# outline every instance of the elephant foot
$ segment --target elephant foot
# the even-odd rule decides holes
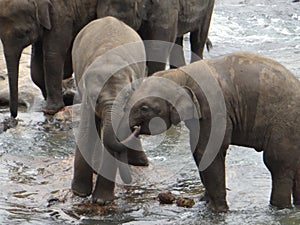
[[[204,191],[201,195],[199,200],[202,201],[208,202],[209,201],[209,197],[206,191]]]
[[[291,209],[292,207],[291,203],[280,203],[275,201],[271,201],[270,204],[272,208],[280,210],[283,209]]]
[[[81,197],[86,197],[90,195],[91,195],[92,191],[92,184],[87,184],[83,182],[77,182],[73,179],[71,187],[71,189],[74,194],[75,195]]]
[[[65,106],[63,102],[55,104],[51,104],[47,103],[46,106],[42,108],[42,110],[45,114],[52,115],[56,114],[59,111]]]
[[[137,166],[149,166],[149,162],[147,157],[144,151],[138,151],[132,150],[128,150],[127,156],[128,158],[128,162],[130,165]]]
[[[92,202],[102,206],[111,203],[114,199],[114,194],[115,182],[111,180],[109,180],[99,174],[98,174],[96,183],[94,191],[92,194]]]
[[[98,178],[97,184],[94,191],[92,195],[92,202],[101,206],[106,205],[107,205],[113,201],[114,199],[114,182],[108,181],[104,179],[101,176],[100,180],[100,182]]]
[[[224,212],[226,212],[230,209],[229,208],[226,202],[222,203],[212,203],[212,201],[209,201],[207,207],[208,205],[208,207],[211,211],[219,213]]]
[[[114,198],[114,194],[106,194],[108,193],[104,194],[104,193],[100,195],[102,196],[94,196],[93,194],[92,198],[92,202],[98,205],[102,206],[107,205],[113,202]]]

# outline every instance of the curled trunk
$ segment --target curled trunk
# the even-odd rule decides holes
[[[137,137],[139,134],[139,128],[136,129],[133,133],[129,133],[125,139],[120,141],[117,137],[116,133],[122,132],[120,131],[114,131],[111,120],[110,119],[110,114],[105,120],[103,126],[103,143],[106,149],[112,154],[113,154],[118,161],[118,166],[120,175],[124,183],[130,183],[132,179],[131,177],[127,156],[128,146],[136,146],[137,149],[140,145],[137,145],[140,143]]]

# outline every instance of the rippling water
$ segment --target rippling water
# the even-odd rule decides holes
[[[20,121],[17,128],[8,130],[0,135],[0,224],[132,224],[222,224],[235,225],[244,224],[279,225],[300,224],[300,211],[295,209],[289,210],[271,210],[268,204],[270,192],[270,176],[262,161],[262,154],[250,149],[231,146],[228,152],[227,163],[227,179],[229,212],[225,214],[213,214],[208,211],[203,203],[198,200],[203,188],[190,152],[187,131],[183,126],[178,126],[159,136],[143,138],[143,143],[153,165],[146,172],[136,171],[141,179],[129,187],[117,188],[116,206],[108,213],[80,213],[74,209],[76,200],[68,200],[68,193],[65,201],[58,204],[48,205],[47,198],[69,188],[72,171],[71,160],[67,158],[74,148],[73,134],[71,130],[63,131],[54,125],[49,129],[45,118],[41,113],[35,112],[27,113],[23,112],[19,114]],[[205,53],[206,58],[236,51],[249,51],[259,53],[270,57],[282,63],[297,76],[300,77],[300,3],[293,3],[287,0],[216,0],[214,13],[209,36],[214,46],[210,53]],[[186,196],[194,199],[196,203],[193,208],[181,208],[174,205],[160,205],[156,198],[158,192],[169,190],[179,196]],[[0,119],[9,113],[3,109],[0,113]],[[186,45],[186,54],[189,51]],[[187,44],[188,35],[185,39]]]

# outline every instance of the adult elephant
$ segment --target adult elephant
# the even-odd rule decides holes
[[[96,18],[97,0],[80,0],[76,1],[64,0],[0,0],[0,38],[2,42],[7,66],[9,80],[10,94],[10,112],[13,117],[17,117],[18,103],[18,84],[19,62],[22,51],[24,48],[32,44],[31,68],[31,76],[33,81],[41,90],[43,95],[46,100],[46,105],[43,109],[46,113],[53,114],[60,110],[64,105],[62,93],[62,79],[72,75],[71,56],[70,52],[73,40],[82,27],[92,20]]]
[[[127,0],[123,1],[117,0],[104,0],[99,3],[97,12],[99,17],[110,15],[115,17],[125,22],[136,30],[141,36],[143,40],[159,40],[164,42],[156,42],[151,41],[145,42],[148,62],[149,75],[164,68],[174,43],[182,45],[182,40],[185,33],[191,32],[191,50],[195,53],[191,56],[192,61],[203,58],[203,52],[207,38],[214,5],[214,0],[170,0],[166,1],[156,0]],[[177,66],[184,65],[185,63],[182,48],[177,48],[173,50],[170,59],[170,64]]]
[[[80,196],[87,196],[91,194],[93,187],[92,177],[94,170],[98,175],[95,188],[92,195],[93,201],[101,205],[113,199],[114,193],[116,171],[117,167],[124,182],[130,182],[130,174],[127,162],[127,155],[129,164],[146,166],[148,163],[147,158],[142,150],[140,141],[137,137],[140,128],[136,127],[132,135],[127,122],[122,119],[123,103],[116,101],[117,96],[125,101],[135,87],[132,83],[145,76],[146,70],[146,65],[145,61],[146,57],[143,42],[137,33],[131,28],[124,23],[113,17],[106,17],[101,19],[95,20],[82,29],[75,39],[72,52],[73,65],[75,76],[82,99],[80,125],[77,135],[74,168],[74,175],[72,183],[72,189],[74,193]],[[102,142],[105,148],[100,147]]]
[[[277,62],[265,57],[251,53],[236,53],[212,59],[202,60],[180,68],[156,73],[151,77],[146,79],[131,97],[126,108],[131,109],[131,113],[129,117],[131,127],[141,126],[140,134],[155,134],[160,133],[183,120],[190,131],[190,141],[194,159],[199,169],[202,182],[206,190],[205,197],[211,208],[217,211],[226,211],[228,208],[226,200],[225,169],[225,157],[229,144],[251,147],[258,151],[264,151],[264,162],[271,173],[272,181],[271,205],[280,208],[291,207],[291,194],[295,205],[300,205],[300,81],[285,68]]]

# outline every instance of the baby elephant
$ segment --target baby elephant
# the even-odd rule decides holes
[[[251,53],[236,53],[196,62],[178,69],[158,72],[152,77],[146,79],[134,93],[128,103],[130,127],[141,126],[140,134],[158,134],[183,120],[190,131],[190,142],[195,161],[199,169],[202,182],[206,189],[204,197],[211,209],[218,211],[228,211],[228,206],[226,200],[225,171],[225,155],[230,144],[255,148],[256,151],[264,151],[264,162],[271,173],[272,179],[272,192],[270,201],[271,205],[280,208],[291,207],[291,195],[293,195],[293,205],[300,205],[300,81],[276,61]]]
[[[134,30],[122,22],[112,17],[106,17],[92,22],[82,29],[75,39],[72,52],[73,66],[77,84],[82,100],[80,122],[79,128],[76,134],[76,148],[74,166],[74,176],[72,182],[72,190],[75,194],[83,197],[92,194],[93,201],[99,204],[104,204],[113,199],[114,195],[115,179],[117,168],[119,168],[120,176],[124,182],[129,183],[131,180],[130,172],[127,163],[127,153],[129,163],[135,165],[140,165],[144,166],[148,164],[147,158],[144,152],[134,150],[142,150],[140,140],[137,138],[139,130],[138,126],[132,134],[129,128],[128,121],[122,120],[124,110],[122,109],[123,105],[116,101],[116,98],[126,100],[134,87],[133,82],[141,78],[145,75],[146,71],[145,59],[146,59],[144,47],[142,40]],[[98,173],[96,184],[93,191],[93,181],[92,177],[94,172]]]

